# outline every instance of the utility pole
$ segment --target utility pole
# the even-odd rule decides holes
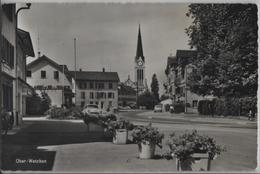
[[[185,65],[185,112],[187,112],[187,65]]]
[[[0,118],[1,116],[0,121],[0,128],[2,131],[2,107],[3,109],[2,104],[2,91],[3,93],[2,84],[2,4],[1,0],[0,1]],[[0,137],[0,147],[2,147],[2,134]],[[0,161],[2,161],[2,150],[0,150]],[[2,162],[0,162],[0,171],[2,168]]]
[[[75,96],[74,94],[75,100],[75,107],[76,105],[76,69],[77,71],[76,64],[76,38],[74,38],[74,64],[75,68],[74,66],[74,72],[75,86]]]

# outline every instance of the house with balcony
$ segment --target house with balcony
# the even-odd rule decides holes
[[[48,57],[44,55],[41,56],[27,65],[27,81],[41,97],[41,93],[45,93],[50,97],[52,106],[62,107],[63,106],[70,107],[72,104],[72,99],[74,95],[72,92],[72,78],[66,65],[61,65],[57,63]]]
[[[189,75],[195,71],[194,67],[192,65],[192,60],[196,55],[197,57],[197,52],[193,50],[177,50],[175,56],[170,55],[167,60],[167,66],[165,71],[166,77],[167,75],[167,80],[164,84],[166,91],[165,93],[174,101],[172,102],[180,102],[185,103],[188,107],[188,109],[192,111],[197,111],[198,101],[203,99],[203,96],[200,96],[190,91],[188,84]]]
[[[88,104],[95,104],[101,109],[107,110],[109,108],[118,107],[118,89],[119,77],[117,72],[106,72],[104,67],[102,71],[81,71],[83,70],[77,71],[70,71],[71,75],[72,77],[73,75],[73,82],[74,84],[73,91],[75,94],[75,105],[78,106],[83,107]]]

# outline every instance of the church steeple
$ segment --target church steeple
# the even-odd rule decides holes
[[[139,25],[138,33],[137,48],[135,60],[137,60],[139,59],[140,56],[144,62],[143,50],[142,43],[142,39],[141,34],[140,23]]]

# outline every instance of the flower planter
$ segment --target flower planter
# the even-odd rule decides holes
[[[209,171],[210,169],[211,161],[208,153],[195,153],[190,157],[192,158],[187,159],[182,161],[177,158],[176,157],[176,162],[177,170],[180,171]]]
[[[115,135],[113,137],[113,143],[116,144],[126,144],[128,139],[128,133],[127,129],[116,129],[115,131]]]
[[[154,157],[155,148],[155,144],[151,144],[150,142],[143,142],[140,144],[138,144],[139,148],[139,158],[142,159],[150,159]]]
[[[87,124],[88,128],[88,131],[91,132],[100,132],[104,133],[104,129],[101,125],[94,123],[91,122]]]

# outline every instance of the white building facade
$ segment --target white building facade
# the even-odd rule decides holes
[[[69,73],[68,69],[66,65],[60,65],[55,62],[46,56],[44,55],[34,61],[28,64],[27,67],[27,82],[34,88],[37,93],[41,95],[42,91],[43,92],[47,93],[51,100],[51,105],[54,106],[61,107],[64,105],[68,107],[72,106],[72,96],[73,98],[72,89],[72,79]]]

